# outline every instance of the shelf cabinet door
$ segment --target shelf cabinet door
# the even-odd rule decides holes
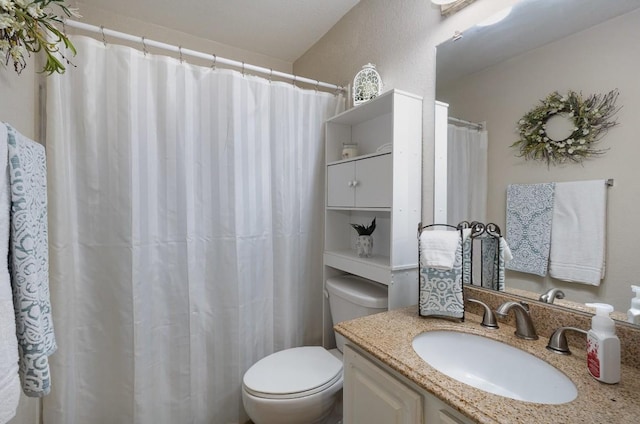
[[[355,188],[353,183],[356,179],[355,172],[355,166],[354,162],[347,162],[327,166],[327,171],[327,206],[332,207],[351,207],[355,206]]]
[[[392,159],[390,154],[366,158],[327,166],[327,206],[335,207],[382,208],[392,207]]]
[[[355,206],[365,208],[374,208],[391,207],[392,203],[392,186],[393,182],[392,169],[392,161],[390,153],[385,155],[378,156],[355,161],[356,189]]]
[[[345,350],[344,363],[344,424],[422,424],[422,396],[415,391],[399,381],[347,346]]]

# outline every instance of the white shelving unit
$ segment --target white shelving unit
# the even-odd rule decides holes
[[[368,102],[330,118],[326,123],[326,191],[324,269],[324,279],[352,273],[388,286],[389,309],[417,304],[418,287],[417,276],[417,226],[421,216],[422,98],[399,90],[391,90]],[[357,257],[356,249],[357,233],[351,228],[350,223],[368,225],[376,218],[376,229],[373,234],[374,243],[373,256],[368,258]],[[325,346],[332,347],[333,337],[328,302],[325,298],[324,316]],[[343,144],[358,144],[359,157],[343,160],[341,156]]]

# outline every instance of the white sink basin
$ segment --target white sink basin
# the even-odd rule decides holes
[[[412,345],[416,353],[433,368],[454,379],[490,393],[518,400],[546,404],[560,404],[572,401],[577,397],[577,389],[571,380],[561,372],[546,362],[526,352],[495,340],[476,335],[452,331],[431,331],[420,334],[414,338]]]

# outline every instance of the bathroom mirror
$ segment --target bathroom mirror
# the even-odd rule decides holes
[[[506,289],[534,299],[552,287],[560,288],[567,296],[556,304],[566,305],[597,301],[613,304],[616,311],[627,313],[633,293],[629,285],[638,283],[637,236],[640,230],[630,225],[640,206],[640,192],[637,188],[637,171],[634,163],[640,152],[635,126],[640,110],[640,93],[636,71],[640,65],[636,44],[640,33],[640,0],[562,0],[520,0],[506,19],[492,26],[462,29],[463,36],[456,41],[448,40],[437,47],[436,99],[449,105],[448,116],[483,125],[488,134],[486,216],[481,219],[497,223],[506,232],[505,223],[506,187],[510,184],[574,181],[596,179],[614,179],[614,184],[607,192],[606,274],[599,286],[591,286],[506,270]],[[597,146],[607,152],[602,156],[589,159],[582,164],[551,166],[517,157],[518,151],[510,147],[517,139],[516,122],[549,93],[573,90],[587,95],[605,93],[619,88],[618,106],[623,107],[615,117],[619,125],[609,131]]]

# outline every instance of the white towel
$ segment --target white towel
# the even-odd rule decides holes
[[[420,263],[421,267],[443,270],[451,270],[454,265],[456,255],[456,251],[460,242],[460,231],[434,230],[423,231],[420,235]]]
[[[500,251],[500,258],[502,263],[504,264],[504,263],[513,259],[513,256],[510,248],[505,238],[504,237],[500,237],[500,243],[499,241]]]
[[[556,183],[552,228],[549,271],[551,277],[563,280],[588,284],[596,286],[600,284],[600,280],[604,277],[605,267],[606,192],[605,180],[593,180],[589,181]]]
[[[9,232],[9,189],[7,165],[7,127],[0,121],[0,241],[0,257],[3,261],[0,265],[0,423],[5,423],[15,416],[20,396],[20,381],[18,371],[18,351],[13,300],[7,261]]]

